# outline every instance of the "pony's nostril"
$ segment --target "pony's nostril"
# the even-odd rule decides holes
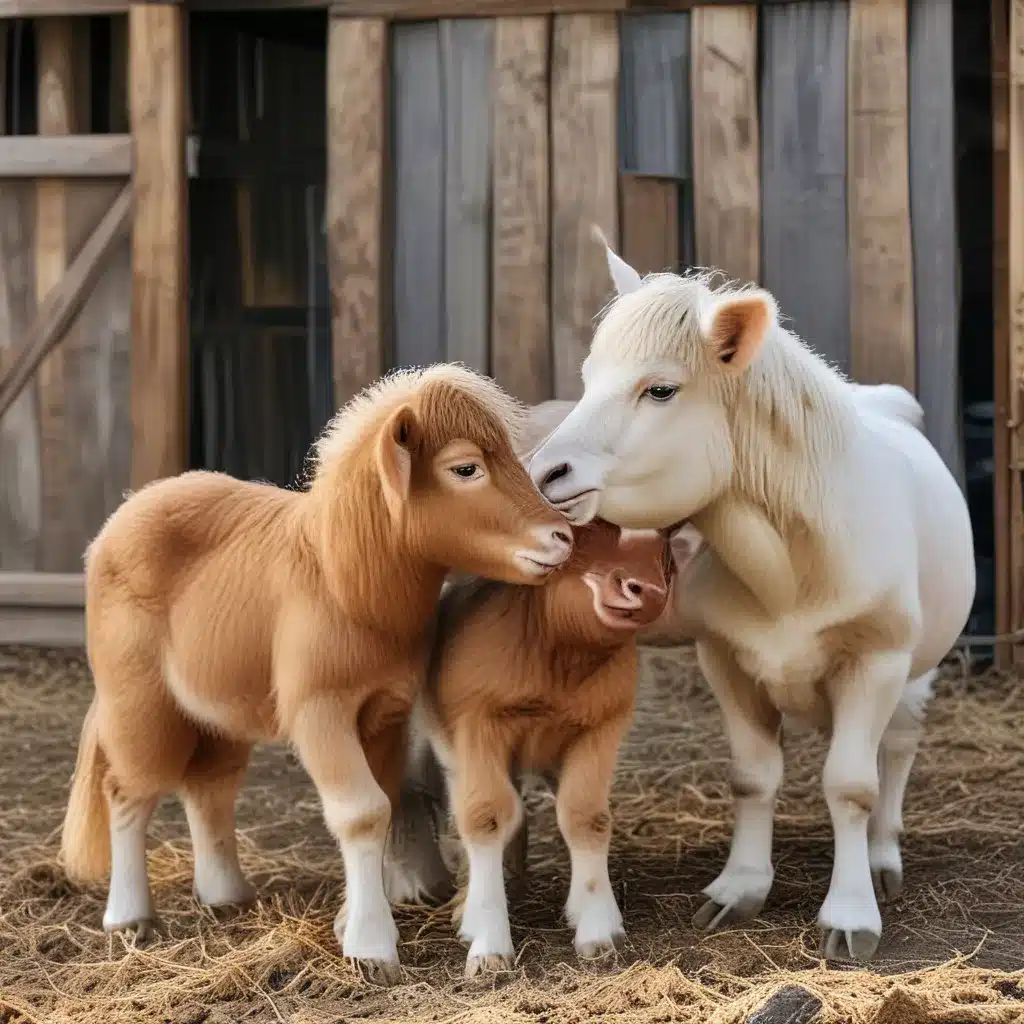
[[[569,475],[570,468],[568,463],[561,463],[550,470],[544,477],[542,481],[542,487],[550,484]]]
[[[560,541],[567,546],[571,546],[572,540],[571,534],[567,531],[559,529],[553,530],[553,537]]]
[[[626,586],[629,592],[638,596],[642,593],[642,585],[634,581],[629,581]]]

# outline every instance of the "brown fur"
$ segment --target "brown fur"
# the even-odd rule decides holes
[[[563,520],[541,499],[512,452],[509,428],[517,426],[519,407],[493,383],[457,366],[394,374],[358,397],[337,415],[318,445],[316,473],[307,492],[288,491],[207,472],[190,472],[149,485],[127,499],[102,528],[86,556],[87,645],[97,693],[85,722],[63,836],[63,860],[71,877],[97,879],[110,869],[109,815],[149,814],[158,795],[178,791],[213,825],[233,818],[234,796],[255,741],[291,739],[320,791],[347,799],[380,788],[394,803],[402,776],[407,716],[420,682],[429,644],[429,628],[444,574],[453,567],[532,585],[543,578],[527,574],[513,557],[518,549],[538,547],[538,531],[568,533]],[[338,839],[386,830],[389,816],[372,800],[352,820],[327,820]],[[477,462],[487,474],[470,484],[453,483],[437,459],[458,441],[455,464]]]
[[[437,643],[422,700],[424,724],[451,777],[455,824],[464,841],[500,835],[506,843],[523,834],[518,780],[522,773],[557,778],[558,820],[566,842],[606,848],[612,826],[608,798],[619,744],[631,720],[636,684],[636,634],[661,616],[676,567],[666,538],[653,533],[620,538],[618,528],[599,522],[576,530],[572,561],[541,589],[478,581],[454,586],[442,599]],[[643,608],[634,614],[627,628],[611,628],[599,620],[595,606],[632,581],[643,588]],[[409,863],[423,862],[422,852],[401,849],[395,854]],[[519,848],[512,859],[514,869],[525,852]]]

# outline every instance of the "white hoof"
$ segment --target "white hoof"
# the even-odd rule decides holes
[[[881,916],[873,894],[834,893],[830,892],[818,915],[818,926],[823,934],[821,947],[823,955],[828,959],[863,961],[870,960],[876,951],[882,934]]]
[[[725,871],[702,892],[709,899],[695,914],[692,921],[694,927],[700,930],[711,932],[723,927],[747,921],[757,917],[763,908],[773,882],[773,871],[759,871],[748,869]]]

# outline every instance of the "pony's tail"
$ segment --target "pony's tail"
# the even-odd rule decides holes
[[[61,853],[66,873],[71,880],[83,883],[103,879],[110,870],[111,851],[109,825],[109,811],[103,791],[103,784],[107,761],[99,742],[97,719],[97,700],[94,696],[85,718],[81,733],[75,770],[62,832]]]

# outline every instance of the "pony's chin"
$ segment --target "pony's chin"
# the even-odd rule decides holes
[[[636,617],[640,609],[624,609],[611,606],[601,603],[595,602],[595,614],[603,626],[610,629],[622,631],[636,631],[643,627],[644,623],[640,622]]]
[[[566,519],[572,526],[583,526],[593,521],[597,516],[600,503],[601,491],[591,490],[564,502],[555,503],[554,506]]]

